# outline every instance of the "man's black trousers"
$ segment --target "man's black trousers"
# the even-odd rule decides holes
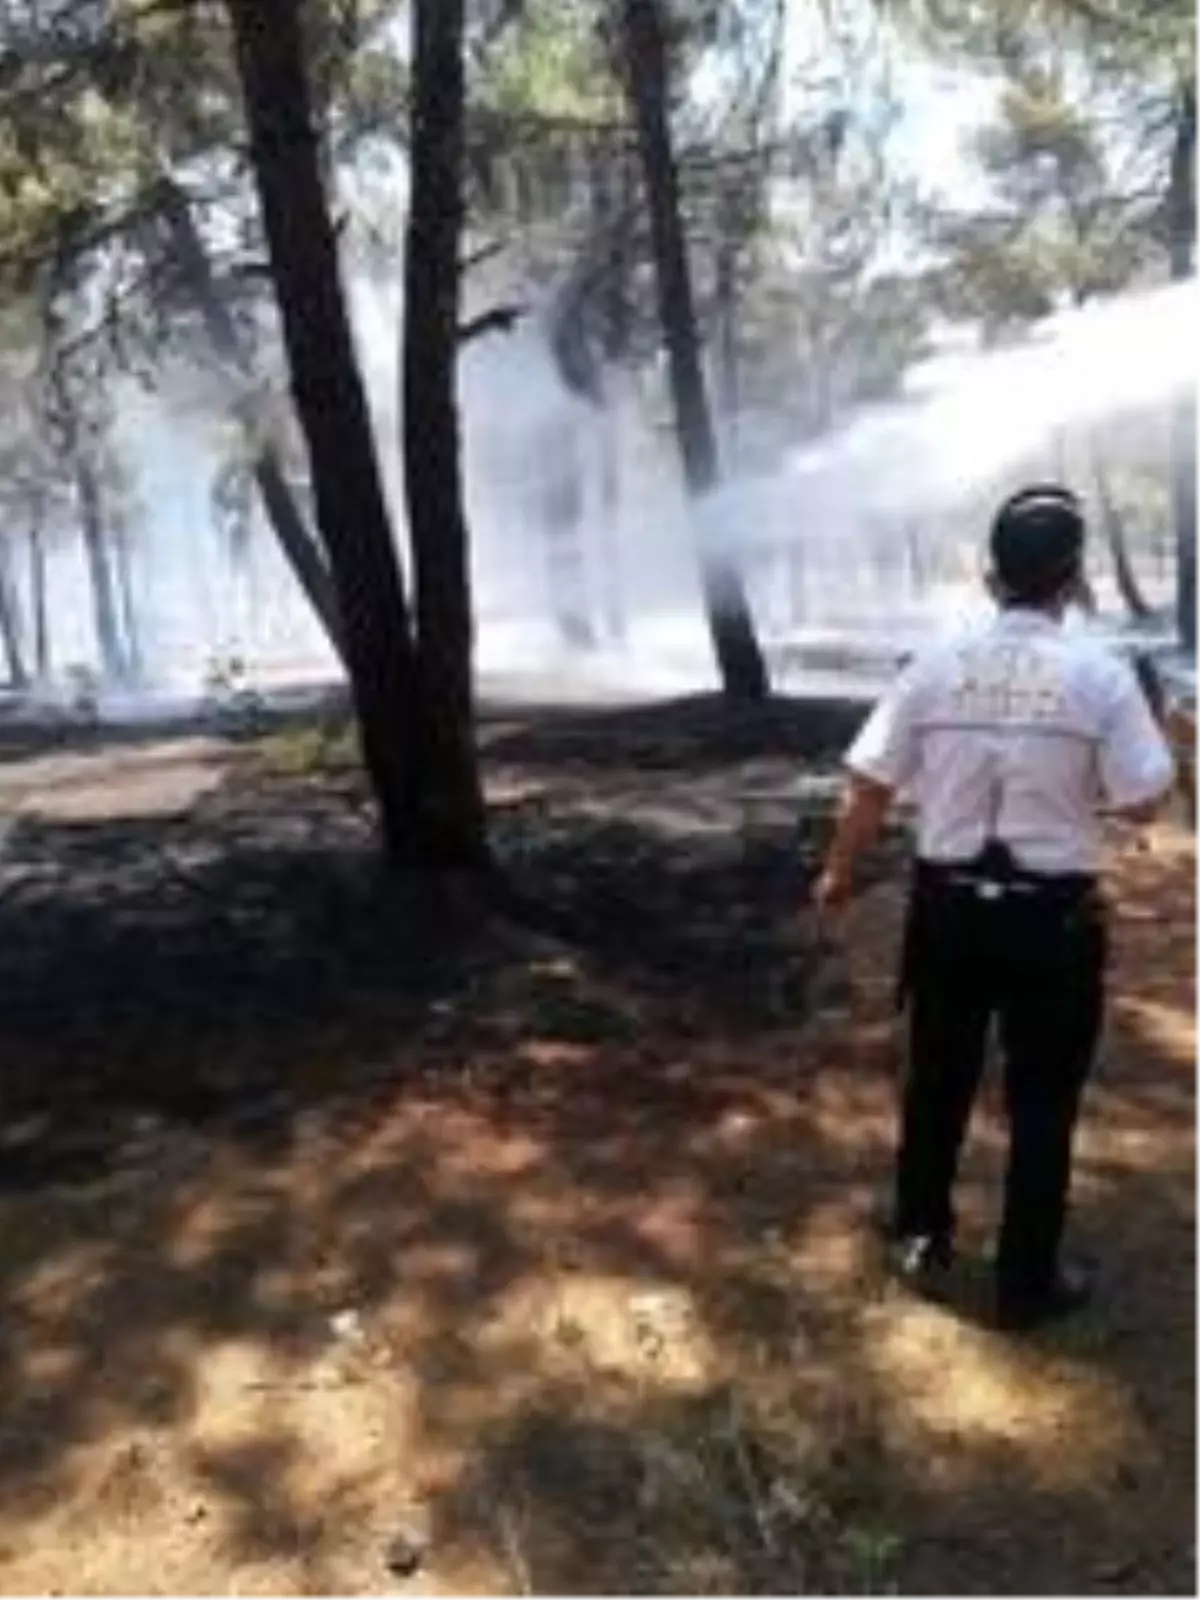
[[[1093,881],[1014,879],[982,894],[970,873],[918,865],[910,910],[903,979],[910,1016],[910,1063],[903,1108],[895,1222],[898,1233],[954,1236],[952,1189],[970,1113],[981,1077],[990,1025],[996,1021],[1005,1062],[1005,1092],[1010,1138],[1004,1212],[997,1261],[997,1293],[1012,1302],[1038,1298],[1054,1283],[1067,1205],[1074,1128],[1101,1025],[1107,937],[1103,907]]]

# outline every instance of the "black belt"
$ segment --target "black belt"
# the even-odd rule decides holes
[[[931,891],[947,890],[970,893],[985,901],[998,901],[1011,896],[1069,903],[1081,900],[1096,891],[1098,880],[1094,874],[1072,872],[1058,873],[1036,873],[1020,866],[1005,843],[992,840],[974,857],[960,862],[934,862],[917,859],[915,889]]]

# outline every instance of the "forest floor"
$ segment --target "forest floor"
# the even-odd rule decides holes
[[[1103,1264],[1104,1301],[1080,1320],[1020,1342],[991,1331],[981,1310],[1003,1148],[998,1093],[988,1087],[962,1178],[966,1257],[947,1304],[923,1304],[888,1284],[873,1231],[887,1192],[899,1055],[891,1003],[903,870],[894,842],[832,945],[818,945],[803,900],[834,792],[833,758],[856,714],[842,706],[796,706],[728,724],[711,704],[489,718],[483,730],[494,839],[528,915],[448,931],[378,880],[359,780],[337,732],[312,723],[250,739],[192,733],[45,747],[0,736],[0,1593],[123,1594],[609,1592],[1194,1593],[1194,835],[1179,821],[1160,825],[1145,852],[1113,851],[1116,953],[1110,1023],[1078,1150],[1075,1230]]]

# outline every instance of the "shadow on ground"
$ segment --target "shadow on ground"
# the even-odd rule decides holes
[[[376,882],[355,789],[340,776],[229,764],[183,816],[54,820],[27,791],[4,851],[0,927],[5,1199],[0,1202],[0,1587],[7,1592],[880,1592],[1192,1592],[1194,1434],[1191,849],[1177,836],[1119,867],[1123,906],[1112,1036],[1080,1152],[1078,1222],[1104,1248],[1112,1299],[1107,1311],[1043,1340],[1009,1344],[965,1316],[895,1295],[879,1271],[869,1225],[887,1175],[894,1068],[887,1007],[897,896],[880,884],[847,932],[853,1001],[800,1017],[808,951],[777,872],[795,850],[793,764],[760,750],[646,778],[613,759],[611,739],[584,786],[577,745],[565,780],[548,753],[489,753],[498,842],[533,903],[555,906],[556,934],[503,922],[451,948]],[[984,1242],[1000,1152],[989,1106],[963,1180],[969,1243]],[[752,929],[765,939],[757,965],[738,958]],[[791,960],[800,986],[782,1000],[775,980]]]
[[[729,723],[707,701],[679,709],[548,719],[554,736],[507,724],[492,728],[493,841],[509,887],[499,916],[467,936],[430,925],[429,908],[379,872],[365,798],[352,762],[301,772],[243,756],[237,747],[194,738],[146,747],[144,739],[34,760],[0,792],[8,802],[0,861],[0,1030],[8,1063],[0,1089],[10,1123],[38,1115],[96,1124],[114,1110],[196,1120],[227,1114],[277,1127],[299,1103],[348,1086],[342,1068],[331,1086],[296,1064],[315,1028],[353,1029],[358,1054],[408,1039],[417,1047],[464,1028],[475,1043],[509,1037],[501,999],[513,964],[523,973],[532,951],[568,957],[594,986],[619,976],[640,991],[641,1009],[586,996],[548,971],[532,986],[544,1021],[583,1040],[636,1033],[651,998],[699,1028],[727,1018],[770,1028],[791,1015],[813,966],[798,913],[827,814],[831,780],[804,796],[784,756],[762,754],[781,738],[782,713]],[[792,712],[791,746],[825,751],[832,712]],[[649,774],[642,765],[644,741],[655,740],[661,760]],[[11,1158],[0,1183],[17,1181],[20,1164]],[[662,766],[673,748],[680,752],[680,771]],[[701,767],[699,739],[711,747],[708,768]]]

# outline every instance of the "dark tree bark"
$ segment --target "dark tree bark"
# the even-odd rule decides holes
[[[119,603],[104,524],[102,498],[98,479],[90,462],[81,457],[75,464],[76,491],[80,517],[80,527],[88,568],[92,595],[94,623],[103,677],[110,682],[125,683],[130,677],[130,665],[120,620]]]
[[[658,0],[622,0],[622,38],[627,84],[635,119],[651,224],[661,325],[667,353],[678,440],[689,495],[699,504],[718,480],[718,457],[710,407],[703,376],[693,294],[680,209],[678,172],[668,123],[668,69],[662,16]],[[738,700],[762,700],[770,692],[765,665],[757,640],[740,572],[729,551],[719,548],[704,526],[701,511],[700,568],[707,613],[725,693]]]
[[[1182,84],[1179,92],[1166,200],[1166,222],[1168,237],[1171,277],[1177,281],[1190,277],[1193,267],[1196,222],[1195,197],[1196,93],[1195,83]]]
[[[251,467],[267,519],[293,573],[339,659],[345,660],[335,589],[328,561],[313,535],[289,485],[276,447],[265,442],[256,453]],[[210,261],[186,196],[173,182],[163,181],[163,214],[170,229],[175,261],[194,300],[210,342],[219,360],[238,372],[248,375],[250,366],[237,329],[214,278]]]
[[[1178,404],[1173,421],[1173,511],[1175,528],[1177,575],[1177,627],[1183,647],[1194,656],[1197,642],[1196,410],[1194,396]],[[1178,281],[1189,278],[1193,270],[1196,226],[1195,199],[1196,93],[1194,81],[1181,86],[1167,195],[1167,219],[1171,277]]]
[[[28,686],[29,676],[24,657],[19,612],[10,578],[7,549],[0,545],[0,644],[3,648],[10,687],[20,690]]]
[[[345,664],[346,653],[333,578],[328,562],[313,537],[288,482],[278,450],[272,444],[264,444],[255,455],[251,469],[265,513],[294,576],[318,619],[336,656]]]
[[[716,265],[716,312],[718,320],[718,363],[720,406],[722,418],[731,445],[735,450],[740,400],[740,379],[737,340],[737,250],[733,242],[723,241],[719,247]]]
[[[487,861],[485,818],[474,737],[471,610],[467,528],[463,501],[456,382],[459,329],[465,93],[463,0],[412,0],[412,87],[411,188],[405,255],[405,311],[402,360],[403,461],[416,601],[419,734],[423,777],[422,811],[424,847],[433,866],[471,872]]]
[[[728,185],[721,197],[719,216],[719,235],[715,263],[714,308],[716,323],[716,380],[718,409],[727,460],[737,461],[740,446],[741,376],[739,356],[739,283],[743,236],[736,193]]]
[[[28,535],[30,604],[33,630],[34,670],[39,681],[44,681],[49,677],[51,660],[47,596],[45,549],[40,515],[35,515],[30,524]]]
[[[628,222],[636,206],[636,174],[623,139],[614,149],[609,141],[599,142],[592,170],[593,206],[597,235],[611,239],[602,282],[602,349],[609,362],[620,363],[626,358],[633,329],[631,283],[634,255]],[[598,548],[602,612],[611,639],[622,640],[627,634],[619,537],[621,486],[620,429],[621,378],[614,383],[611,372],[605,375],[598,397],[601,523]]]
[[[1193,397],[1177,404],[1173,420],[1173,511],[1175,527],[1177,574],[1177,627],[1181,643],[1188,653],[1194,655],[1197,647],[1197,517],[1196,494],[1196,405]]]
[[[329,559],[366,768],[378,802],[386,856],[395,864],[419,863],[418,768],[414,750],[415,666],[406,599],[340,276],[336,237],[321,178],[320,159],[306,73],[299,0],[227,0],[248,121],[251,151],[297,412],[309,454],[320,534]]]

